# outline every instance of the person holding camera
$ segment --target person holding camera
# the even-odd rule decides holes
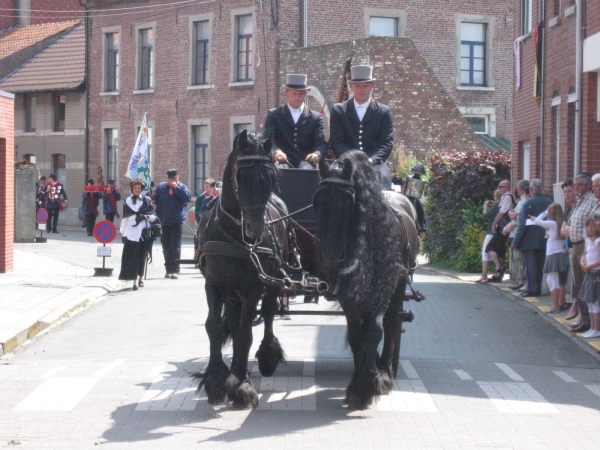
[[[476,282],[479,283],[487,283],[489,281],[488,275],[491,259],[486,249],[493,236],[492,229],[492,225],[500,207],[499,203],[501,196],[500,191],[496,190],[494,194],[494,200],[485,200],[483,208],[483,217],[487,222],[486,235],[483,242],[482,249],[482,273],[480,277]]]
[[[108,179],[108,183],[107,190],[103,193],[102,197],[103,201],[103,212],[106,220],[113,222],[115,217],[120,218],[117,206],[117,202],[121,200],[121,195],[118,188],[115,184],[115,179]]]
[[[166,271],[165,278],[178,279],[180,270],[179,260],[181,253],[182,228],[186,217],[187,204],[191,201],[191,195],[186,185],[179,181],[178,171],[174,168],[167,171],[167,181],[159,184],[156,188],[154,195],[157,213],[162,225],[162,231],[161,242],[165,263],[165,267]]]
[[[150,198],[142,194],[144,184],[140,179],[135,179],[130,182],[131,194],[124,202],[123,209],[123,219],[121,220],[120,231],[124,239],[124,243],[119,280],[133,280],[133,290],[138,290],[138,286],[144,287],[143,279],[145,274],[146,260],[152,245],[151,223],[157,218]]]

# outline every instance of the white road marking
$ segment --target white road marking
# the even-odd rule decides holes
[[[569,383],[577,383],[577,380],[576,380],[566,373],[562,371],[553,371],[553,373],[565,381]]]
[[[161,364],[157,365],[148,372],[144,377],[145,380],[155,380],[162,372],[166,370],[167,366],[166,364]]]
[[[79,403],[93,388],[101,379],[104,376],[124,362],[126,359],[118,359],[97,372],[91,377],[53,377],[53,372],[58,373],[60,371],[55,369],[44,374],[48,379],[17,405],[14,409],[16,411],[69,411],[75,408]]]
[[[519,382],[524,382],[525,380],[517,373],[506,364],[502,363],[495,363],[496,366],[501,370],[510,378],[514,381]]]
[[[194,379],[189,377],[177,377],[163,378],[163,376],[159,376],[146,392],[135,408],[135,411],[193,411],[195,408],[200,396],[196,391],[196,384]]]
[[[586,388],[596,395],[600,397],[600,385],[585,385]]]
[[[278,377],[261,378],[258,410],[291,410],[316,411],[316,389],[314,377],[288,377],[284,376]]]
[[[470,380],[474,379],[465,371],[463,370],[453,370],[461,380]]]
[[[377,407],[380,412],[387,412],[391,411],[398,412],[438,412],[438,409],[429,393],[421,380],[394,380],[395,388],[389,395],[382,396],[378,402]]]
[[[59,366],[55,368],[48,371],[41,376],[39,377],[42,379],[48,379],[52,377],[57,374],[63,370],[67,368],[66,364],[62,366]]]
[[[102,378],[114,369],[125,362],[127,360],[125,359],[117,359],[93,375],[92,378],[98,378],[98,379]]]
[[[410,361],[406,360],[400,360],[400,364],[406,375],[408,379],[420,379],[420,378],[414,367]]]
[[[490,399],[500,412],[505,413],[530,414],[536,414],[559,413],[558,409],[548,401],[528,383],[498,382],[476,382]]]

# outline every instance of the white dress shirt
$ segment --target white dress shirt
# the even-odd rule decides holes
[[[370,98],[368,101],[362,104],[358,104],[355,99],[354,101],[354,105],[358,116],[360,121],[362,121],[366,112],[367,109],[370,104]]]
[[[151,227],[151,222],[156,221],[156,215],[150,214],[148,219],[136,225],[136,215],[130,216],[121,220],[120,229],[121,235],[131,241],[139,242],[141,237],[142,229]],[[134,211],[137,212],[143,203],[140,198],[134,205],[132,199],[132,195],[124,200],[128,206]]]
[[[287,105],[291,113],[294,120],[294,123],[297,123],[299,118],[302,113],[303,109],[303,105],[299,106],[301,107],[297,109],[292,108],[288,103]]]

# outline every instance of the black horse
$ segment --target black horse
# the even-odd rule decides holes
[[[275,220],[285,213],[285,204],[272,194],[277,184],[277,172],[271,152],[271,141],[265,141],[259,133],[243,130],[236,138],[223,175],[223,185],[220,195],[202,216],[196,238],[199,266],[205,277],[205,287],[209,310],[205,326],[210,340],[210,358],[205,372],[197,375],[201,380],[199,389],[204,387],[210,404],[219,403],[229,399],[235,408],[245,408],[258,405],[258,395],[251,382],[248,372],[248,358],[253,339],[252,326],[258,302],[262,299],[261,311],[265,321],[265,334],[257,355],[260,371],[263,376],[272,376],[279,363],[284,361],[284,353],[273,331],[273,321],[280,289],[277,285],[263,283],[265,278],[283,276],[282,268],[286,265],[288,256],[288,240],[286,224],[282,221],[266,227],[266,219]],[[230,337],[232,341],[233,351],[231,367],[227,367],[222,358],[222,348]]]
[[[352,408],[365,409],[379,396],[391,392],[398,362],[397,358],[401,323],[399,314],[404,298],[407,281],[416,264],[419,241],[414,219],[414,210],[394,210],[382,192],[374,170],[366,155],[360,151],[348,151],[330,165],[323,160],[319,163],[321,188],[315,193],[313,203],[316,219],[316,233],[319,240],[318,252],[320,273],[331,282],[332,294],[339,300],[346,317],[348,328],[347,337],[354,357],[354,375],[346,390],[346,403]],[[384,342],[382,353],[378,354],[378,346],[383,336]],[[399,201],[402,208],[411,203]]]

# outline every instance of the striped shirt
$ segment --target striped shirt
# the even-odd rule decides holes
[[[597,201],[594,196],[591,190],[577,198],[577,204],[570,219],[570,238],[573,243],[578,243],[582,241],[586,238],[585,222],[597,205]]]

